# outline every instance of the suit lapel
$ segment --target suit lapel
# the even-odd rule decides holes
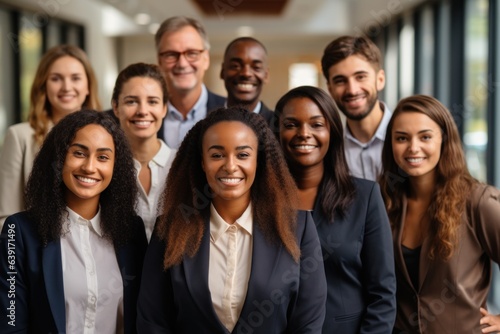
[[[260,293],[268,284],[272,279],[283,251],[283,246],[270,243],[265,237],[260,229],[259,230],[256,220],[253,223],[253,240],[252,261],[247,293],[243,307],[238,321],[235,327],[236,330],[240,319],[247,319],[252,311],[255,311],[255,305],[252,303],[260,299]]]
[[[408,272],[404,258],[402,250],[402,237],[404,229],[404,226],[407,209],[407,201],[406,196],[403,196],[402,211],[400,219],[400,225],[399,229],[396,229],[397,233],[393,236],[396,241],[396,246],[395,253],[396,263],[401,270],[405,279],[408,283],[414,290],[415,292],[419,290],[418,287],[413,286],[413,284]],[[422,250],[420,254],[423,254]],[[420,277],[419,282],[420,284]]]
[[[57,327],[58,332],[62,333],[66,331],[65,307],[64,292],[64,287],[62,269],[61,249],[60,240],[49,242],[49,244],[42,250],[43,272],[46,290],[52,314]]]
[[[213,326],[225,328],[218,320],[218,317],[213,307],[208,282],[210,243],[210,227],[209,220],[206,219],[205,224],[205,228],[199,249],[193,257],[186,256],[183,261],[183,265],[185,273],[185,280],[192,297],[201,313],[211,322]]]

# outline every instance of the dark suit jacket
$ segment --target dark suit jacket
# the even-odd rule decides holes
[[[208,94],[207,107],[207,114],[216,109],[224,106],[226,99],[226,98],[219,95],[213,93],[209,90],[207,89]],[[166,142],[164,136],[164,122],[162,122],[162,126],[160,128],[158,132],[158,138],[159,138]]]
[[[266,121],[266,123],[271,124],[271,123],[274,119],[274,112],[267,107],[262,101],[261,104],[261,108],[259,112],[259,116],[260,114]]]
[[[5,311],[15,300],[15,327],[8,324],[11,319],[4,316],[0,320],[0,333],[34,333],[38,334],[55,333],[66,333],[65,305],[60,241],[50,242],[45,248],[40,242],[36,228],[25,212],[21,212],[7,218],[2,231],[0,242],[0,308]],[[136,303],[140,282],[143,259],[147,245],[143,222],[137,216],[133,240],[126,246],[119,248],[116,252],[117,259],[122,275],[124,290],[124,323],[125,333],[135,333],[136,315]],[[15,262],[15,270],[9,267]],[[12,298],[9,294],[9,290],[13,291]],[[9,274],[16,271],[18,274]],[[11,281],[6,280],[12,277]],[[14,285],[9,284],[14,281]]]
[[[378,184],[368,180],[353,178],[356,188],[356,196],[345,217],[335,216],[333,222],[329,221],[320,209],[321,194],[317,195],[313,216],[323,250],[325,271],[327,280],[328,292],[325,322],[323,328],[323,333],[340,333],[344,334],[365,333],[391,333],[396,314],[396,282],[392,244],[392,238],[390,226]]]
[[[319,242],[310,213],[300,212],[298,219],[297,235],[301,250],[300,264],[295,262],[283,246],[270,243],[259,229],[255,221],[253,231],[253,249],[251,270],[245,302],[238,321],[232,333],[320,333],[324,318],[326,294],[326,285]],[[208,219],[200,248],[194,258],[186,257],[182,263],[163,272],[163,258],[166,245],[154,234],[149,246],[144,263],[143,274],[146,278],[141,286],[138,304],[138,332],[147,334],[166,333],[208,334],[229,333],[219,320],[213,308],[208,283],[210,236]]]

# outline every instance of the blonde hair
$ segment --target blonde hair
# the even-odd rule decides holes
[[[88,109],[101,110],[101,104],[98,97],[97,86],[97,81],[89,60],[87,56],[83,50],[75,46],[69,45],[60,45],[51,48],[43,55],[36,72],[31,89],[28,121],[30,125],[34,130],[35,142],[40,145],[43,141],[49,130],[49,126],[51,118],[51,106],[47,98],[46,89],[46,83],[48,79],[50,69],[53,63],[58,59],[65,56],[69,56],[75,58],[83,65],[87,77],[89,93],[81,108]]]

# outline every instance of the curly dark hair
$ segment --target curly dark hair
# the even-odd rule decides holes
[[[277,104],[275,109],[276,127],[274,130],[277,137],[279,137],[279,124],[281,124],[281,116],[286,105],[295,98],[307,98],[317,105],[330,126],[330,136],[329,147],[324,159],[324,173],[318,192],[322,194],[321,211],[332,221],[336,213],[342,216],[346,213],[355,196],[355,187],[349,172],[344,150],[344,142],[343,127],[338,108],[334,101],[327,93],[320,89],[312,86],[301,86],[291,90],[281,97]],[[289,160],[289,166],[293,165]]]
[[[391,119],[388,125],[382,154],[383,172],[379,180],[390,222],[393,228],[400,224],[404,194],[408,195],[410,190],[410,183],[407,176],[401,171],[394,158],[392,144],[392,132],[394,121],[400,114],[407,112],[415,112],[425,114],[438,125],[442,133],[441,156],[436,167],[437,179],[431,204],[428,210],[430,217],[435,223],[431,224],[429,232],[432,239],[432,246],[428,255],[431,259],[438,257],[445,260],[450,258],[457,246],[459,226],[462,222],[461,217],[465,210],[468,198],[473,187],[479,183],[469,173],[466,162],[459,133],[456,125],[451,114],[443,104],[433,97],[424,95],[415,95],[400,100],[394,111]]]
[[[40,238],[44,245],[51,241],[58,240],[62,234],[62,229],[66,207],[65,194],[67,190],[62,177],[63,168],[67,152],[77,132],[82,128],[90,124],[96,124],[102,126],[112,136],[115,147],[115,159],[112,179],[109,185],[100,195],[101,225],[104,237],[114,242],[115,246],[125,244],[131,235],[133,218],[137,215],[134,210],[137,194],[136,174],[128,142],[123,132],[110,115],[93,110],[83,110],[68,115],[64,118],[50,131],[34,161],[33,167],[26,187],[25,196],[28,212],[36,223]]]
[[[164,210],[157,223],[159,237],[166,242],[167,246],[165,251],[164,264],[165,269],[181,262],[185,255],[192,256],[198,251],[203,234],[205,221],[210,215],[210,206],[212,195],[202,165],[202,140],[207,129],[220,122],[227,121],[241,122],[253,130],[258,140],[257,170],[254,182],[251,188],[251,197],[254,220],[271,242],[281,242],[297,262],[301,254],[295,235],[297,207],[297,190],[293,179],[289,172],[279,144],[263,118],[256,114],[239,107],[214,109],[207,117],[196,124],[185,137],[172,164],[163,196]]]

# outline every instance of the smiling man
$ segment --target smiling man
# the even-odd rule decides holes
[[[186,133],[200,120],[206,117],[208,111],[224,106],[225,98],[210,92],[203,83],[204,75],[210,64],[209,52],[210,46],[206,32],[202,24],[195,19],[181,16],[176,16],[168,19],[162,23],[155,36],[158,63],[164,74],[167,84],[169,93],[168,112],[164,120],[162,128],[159,130],[158,137],[164,140],[169,147],[178,148]]]
[[[269,71],[267,57],[267,51],[263,44],[257,40],[251,37],[241,37],[230,42],[225,51],[220,76],[224,81],[228,95],[227,102],[227,106],[240,106],[261,115],[270,124],[274,114],[259,98],[262,91],[263,85],[267,83],[269,78]]]
[[[346,156],[350,171],[353,176],[376,181],[382,170],[382,164],[381,155],[387,127],[392,114],[386,104],[379,100],[378,93],[385,87],[385,73],[381,66],[381,56],[380,51],[374,43],[366,37],[358,36],[343,36],[333,41],[325,48],[322,60],[322,70],[327,82],[328,90],[342,112],[346,117],[345,139],[344,143]]]

